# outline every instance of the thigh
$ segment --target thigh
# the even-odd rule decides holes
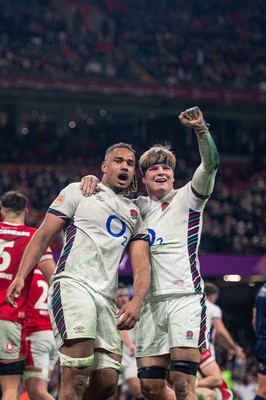
[[[257,340],[255,348],[255,354],[259,363],[259,373],[263,375],[266,375],[266,341],[264,340]]]
[[[114,300],[106,298],[103,296],[96,293],[95,296],[95,300],[98,318],[97,321],[97,326],[95,342],[95,352],[98,349],[102,349],[106,352],[120,356],[121,356],[122,352],[122,341],[121,332],[116,328],[117,321],[115,317],[116,309]]]
[[[137,365],[135,356],[123,355],[122,363],[124,367],[124,376],[125,380],[129,380],[131,378],[137,377]]]
[[[38,395],[38,393],[44,394],[47,393],[49,379],[42,377],[31,377],[25,380],[25,386],[28,393],[28,394],[34,398],[36,398],[36,395]]]
[[[0,320],[0,360],[7,360],[14,361],[25,358],[26,354],[26,346],[25,329],[20,323],[9,321],[4,320]]]
[[[50,342],[49,361],[49,369],[51,375],[59,359],[59,354],[56,343],[54,338],[53,331],[49,331],[49,335],[51,336]]]
[[[97,321],[97,311],[94,298],[93,297],[93,292],[91,293],[88,288],[77,282],[72,279],[65,279],[55,281],[49,289],[48,306],[57,347],[60,348],[66,340],[76,340],[88,338],[95,339],[96,335]]]
[[[32,334],[27,337],[27,351],[26,366],[26,370],[24,374],[24,379],[35,378],[48,379],[51,371],[52,371],[59,356],[58,352],[52,331],[46,330],[48,331],[42,331],[36,332]]]
[[[168,326],[168,317],[166,308],[167,302],[162,301],[158,302],[149,302],[145,303],[141,311],[140,318],[137,326],[136,345],[136,357],[139,358],[147,357],[151,357],[159,355],[163,355],[169,353]]]
[[[260,389],[263,389],[263,392],[266,391],[266,374],[264,374],[258,373],[258,384]]]
[[[198,363],[200,362],[201,354],[200,350],[196,348],[190,348],[186,347],[182,348],[177,347],[171,349],[171,360],[180,360],[193,361]]]
[[[158,366],[163,368],[168,369],[168,368],[170,364],[170,355],[168,354],[164,354],[166,355],[154,356],[146,357],[142,357],[137,359],[137,368],[140,368],[152,366]]]
[[[170,348],[176,347],[205,348],[207,340],[206,323],[206,316],[205,295],[198,295],[192,294],[190,295],[176,297],[169,302],[169,307],[168,311],[169,315],[168,327],[169,331],[169,344]]]
[[[30,366],[34,366],[36,367],[49,369],[49,360],[50,346],[49,339],[45,333],[46,332],[37,332],[33,333],[26,338],[27,350],[26,367]]]
[[[70,340],[66,340],[59,350],[59,354],[61,353],[72,358],[83,358],[90,357],[94,352],[94,340],[92,339],[84,339],[80,338],[82,339]]]
[[[17,397],[18,389],[21,382],[22,375],[6,375],[4,376],[0,376],[0,383],[2,390],[2,394],[5,393],[5,394],[10,393],[10,397],[8,398],[12,398],[16,399]],[[13,393],[13,398],[12,396]]]

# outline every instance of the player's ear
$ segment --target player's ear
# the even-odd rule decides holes
[[[106,171],[106,163],[104,160],[101,165],[101,169],[102,173],[104,173],[105,175]]]
[[[0,214],[2,221],[5,219],[5,213],[2,209],[0,212]]]

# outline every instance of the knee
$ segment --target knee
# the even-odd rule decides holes
[[[138,369],[138,377],[140,380],[141,388],[141,392],[145,398],[154,399],[160,398],[165,390],[166,383],[167,369],[156,365],[151,365],[153,366],[142,367]]]
[[[159,397],[163,393],[165,384],[165,381],[160,381],[160,382],[155,379],[151,380],[147,379],[141,379],[140,383],[141,385],[141,392],[143,396],[148,398],[149,399],[155,399]]]
[[[137,398],[142,397],[140,385],[140,382],[138,378],[131,378],[130,380],[126,381],[129,387],[131,392],[132,392],[133,396]]]
[[[36,400],[37,398],[41,399],[42,397],[42,393],[37,388],[33,387],[27,383],[25,383],[26,391],[27,389],[28,397],[32,400]]]
[[[63,367],[62,372],[61,387],[69,388],[70,386],[72,389],[72,391],[80,396],[84,391],[87,381],[88,378],[90,374],[90,368],[76,369],[78,368],[67,368]]]
[[[33,391],[31,390],[27,390],[29,398],[32,400],[41,400],[46,399],[48,395],[49,395],[47,391],[44,392],[40,390]]]
[[[174,382],[173,386],[176,397],[177,400],[182,399],[188,399],[188,398],[190,391],[190,387],[189,383],[185,378],[181,377],[176,381]]]
[[[71,387],[71,389],[76,395],[80,396],[84,391],[87,381],[88,377],[89,377],[94,360],[94,354],[88,357],[82,358],[74,358],[60,352],[60,364],[62,368],[62,377],[61,386],[69,388]]]
[[[258,392],[257,390],[257,395],[258,393],[261,397],[266,399],[266,387],[259,387]]]
[[[101,391],[103,395],[107,398],[111,397],[112,396],[116,393],[117,389],[117,383],[116,379],[115,381],[105,380],[107,381],[101,382]]]

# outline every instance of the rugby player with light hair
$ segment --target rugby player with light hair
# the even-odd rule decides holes
[[[138,326],[137,347],[138,375],[141,381],[141,392],[148,400],[196,400],[196,375],[201,355],[201,351],[206,345],[206,309],[204,287],[200,272],[198,253],[202,228],[202,216],[205,205],[212,193],[219,161],[217,149],[201,110],[197,107],[192,107],[180,113],[179,120],[187,128],[193,128],[197,139],[201,162],[195,171],[191,181],[181,188],[173,189],[176,160],[170,146],[154,145],[140,157],[139,166],[143,176],[142,180],[146,187],[149,196],[138,197],[135,201],[141,211],[142,217],[148,226],[151,238],[150,248],[152,272],[151,277],[151,285],[148,297],[142,309]],[[82,179],[81,186],[83,194],[89,196],[96,189],[97,179],[90,175]],[[171,386],[167,385],[170,380]]]

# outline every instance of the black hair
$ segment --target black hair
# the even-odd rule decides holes
[[[1,207],[19,214],[20,213],[24,211],[27,206],[28,202],[28,198],[20,192],[12,190],[10,190],[2,195],[1,200]]]
[[[210,282],[206,282],[204,285],[204,291],[207,297],[208,296],[213,294],[217,294],[218,295],[220,291],[218,287],[214,284]]]

